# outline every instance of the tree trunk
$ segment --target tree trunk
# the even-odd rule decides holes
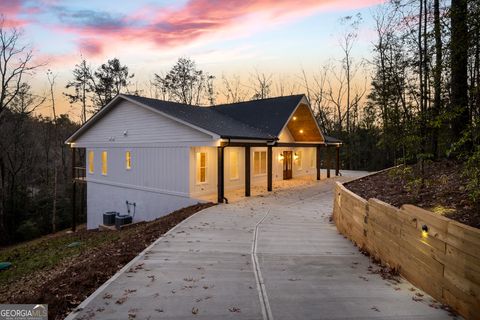
[[[452,0],[451,5],[451,110],[455,116],[452,119],[452,136],[453,141],[457,141],[461,137],[462,133],[467,127],[469,123],[468,108],[468,83],[467,85],[468,73],[467,67],[468,63],[468,41],[467,14],[467,0]]]
[[[434,77],[434,105],[432,115],[435,124],[432,129],[432,153],[434,158],[438,158],[438,142],[439,128],[437,124],[439,115],[441,111],[441,84],[442,62],[442,41],[441,37],[440,14],[440,9],[439,0],[434,0],[434,25],[435,47],[435,53],[436,59]]]
[[[54,167],[54,172],[53,191],[53,201],[52,218],[51,222],[52,226],[52,233],[56,232],[56,228],[57,204],[57,167],[55,162]]]

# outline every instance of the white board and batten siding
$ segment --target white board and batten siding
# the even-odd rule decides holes
[[[126,214],[126,201],[137,203],[135,221],[152,220],[176,210],[196,203],[194,199],[190,198],[189,156],[192,145],[213,145],[215,142],[212,137],[200,131],[127,101],[122,101],[75,141],[75,147],[86,147],[87,189],[87,228],[97,228],[102,222],[102,214],[107,211],[116,211]],[[94,151],[94,173],[89,172],[88,153]],[[107,154],[107,175],[102,174],[102,154],[105,150]],[[126,151],[131,153],[131,169],[126,168]]]

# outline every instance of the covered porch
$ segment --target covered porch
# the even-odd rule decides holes
[[[215,201],[219,203],[230,202],[238,200],[242,198],[259,195],[274,191],[302,185],[308,185],[320,180],[340,175],[340,151],[341,141],[326,136],[323,143],[304,143],[300,142],[286,143],[275,142],[276,143],[228,142],[223,143],[217,149],[217,190],[216,194],[210,194],[199,197],[203,200],[208,201]],[[226,177],[225,155],[228,148],[242,148],[244,155],[243,186],[234,187],[234,188],[229,187]],[[256,159],[252,154],[252,150],[266,149],[266,173],[263,179],[252,182],[252,169],[252,159]],[[299,153],[306,150],[311,150],[310,160],[312,164],[310,168],[305,164],[304,172],[300,175],[294,175],[296,163],[297,159],[305,157]],[[280,178],[278,169],[279,165],[281,168]],[[274,178],[274,166],[276,169]],[[303,151],[295,151],[299,149]]]

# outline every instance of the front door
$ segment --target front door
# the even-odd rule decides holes
[[[284,156],[283,163],[283,178],[284,180],[291,179],[292,177],[292,168],[293,158],[292,151],[283,151],[283,158]]]

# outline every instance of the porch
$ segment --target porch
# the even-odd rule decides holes
[[[233,142],[223,143],[217,149],[217,184],[216,201],[220,203],[238,200],[243,197],[249,197],[253,195],[258,195],[278,189],[284,189],[295,186],[312,183],[329,177],[333,174],[340,176],[340,148],[341,144],[338,140],[330,141],[326,140],[322,143],[300,143],[296,142],[286,143],[269,143],[263,144],[259,143]],[[242,148],[244,156],[243,185],[233,188],[229,188],[226,179],[225,152],[227,148]],[[254,174],[259,165],[253,161],[257,160],[254,153],[252,158],[252,151],[260,148],[265,150],[265,171],[264,179],[252,181],[252,161]],[[297,161],[303,162],[304,155],[307,150],[311,151],[309,158],[311,164],[306,166],[300,165],[300,170],[304,170],[300,175],[297,166]],[[215,200],[214,194],[207,194],[203,199]]]
[[[319,183],[314,174],[291,178],[287,180],[276,180],[272,181],[272,189],[274,194],[281,191],[298,187],[308,187]],[[239,187],[229,188],[224,191],[224,198],[227,199],[229,203],[234,203],[245,199],[245,186],[237,186]],[[266,183],[260,182],[253,183],[250,188],[250,196],[254,197],[267,195]],[[208,194],[197,197],[200,200],[211,202],[218,202],[217,192]],[[327,169],[321,169],[321,180],[327,179]]]

